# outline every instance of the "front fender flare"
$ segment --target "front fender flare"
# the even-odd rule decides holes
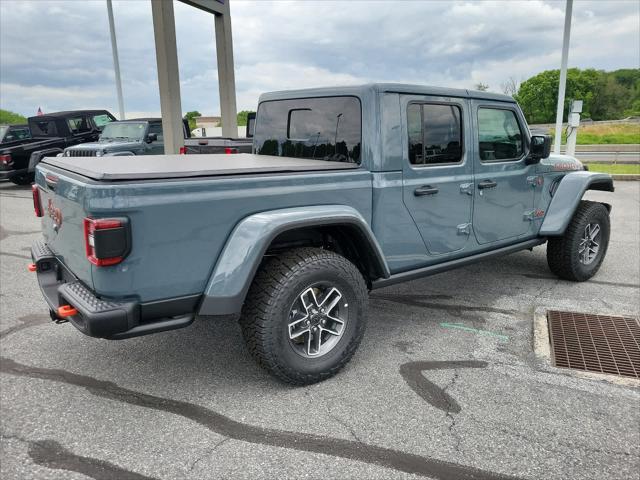
[[[542,236],[556,236],[563,235],[574,213],[586,190],[600,190],[614,192],[613,180],[610,174],[583,171],[569,173],[562,178],[556,190],[548,208],[547,212],[539,233]]]
[[[263,257],[269,246],[275,237],[285,231],[299,228],[330,225],[347,225],[357,227],[372,248],[383,277],[387,278],[390,273],[381,249],[371,229],[361,214],[351,207],[340,205],[320,205],[322,206],[298,207],[262,212],[248,216],[237,224],[227,241],[218,259],[205,290],[198,313],[200,315],[225,315],[236,314],[240,312],[251,283]]]
[[[112,156],[133,156],[137,155],[133,152],[131,151],[120,151],[116,152],[107,152],[107,153],[103,155],[103,157]]]

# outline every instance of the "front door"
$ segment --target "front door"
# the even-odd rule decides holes
[[[148,144],[147,145],[147,149],[146,154],[159,155],[164,154],[164,148],[163,137],[162,124],[159,122],[154,122],[149,125],[148,133],[155,133],[158,139]]]
[[[403,194],[404,202],[419,230],[429,254],[438,255],[463,250],[471,232],[470,228],[473,192],[471,155],[467,149],[472,135],[466,127],[468,123],[467,101],[462,99],[422,96],[401,96],[401,107],[406,123],[404,135],[406,153],[403,168]]]
[[[479,244],[486,244],[526,236],[533,231],[532,225],[533,215],[535,175],[535,166],[526,164],[528,133],[521,112],[515,105],[481,100],[472,100],[475,136],[474,165],[474,195],[473,230]]]

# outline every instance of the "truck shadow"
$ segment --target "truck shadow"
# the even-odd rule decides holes
[[[274,380],[255,364],[244,345],[239,325],[233,318],[215,319],[200,319],[186,329],[122,341],[106,341],[84,337],[69,325],[44,324],[45,316],[28,315],[20,319],[20,324],[2,333],[2,341],[22,343],[27,335],[37,335],[41,358],[55,359],[50,369],[28,365],[3,357],[0,370],[7,374],[48,380],[85,388],[93,395],[183,416],[225,436],[248,442],[323,454],[369,463],[404,472],[436,478],[512,478],[505,475],[351,440],[271,428],[259,427],[236,421],[203,405],[214,406],[231,391],[242,390],[244,396],[259,394],[261,398],[290,396],[294,402],[311,392],[321,399],[323,391],[335,388],[331,381],[303,389],[287,386]],[[495,278],[496,263],[500,272],[518,270],[518,262],[502,260],[472,266],[473,272],[462,270],[408,283],[401,288],[385,289],[373,295],[367,334],[362,348],[344,376],[337,376],[335,382],[369,378],[366,371],[381,351],[393,349],[403,328],[416,328],[416,319],[407,327],[397,318],[390,330],[388,320],[392,312],[410,308],[426,330],[447,316],[460,314],[466,321],[492,314],[507,315],[518,312],[493,307],[503,295],[509,295],[509,288],[484,291],[482,305],[476,304],[477,282],[473,277]],[[455,361],[395,363],[394,357],[386,357],[386,366],[396,372],[399,382],[415,392],[417,401],[424,400],[426,406],[452,413],[459,413],[463,406],[422,374],[423,370],[446,368],[483,368],[487,364],[468,357],[467,352],[450,352]],[[414,294],[435,286],[450,293]],[[206,398],[204,405],[175,398]],[[131,384],[131,374],[140,382],[134,387],[126,388],[120,383]],[[54,365],[73,365],[73,372],[61,369]],[[123,378],[119,372],[129,372]]]

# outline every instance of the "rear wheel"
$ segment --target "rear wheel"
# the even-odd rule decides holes
[[[604,259],[608,246],[610,230],[609,212],[603,204],[589,201],[581,201],[563,237],[554,237],[549,239],[547,247],[547,256],[548,264],[552,272],[561,278],[574,281],[585,281],[592,277],[599,269]]]
[[[248,293],[241,319],[243,334],[249,349],[257,362],[278,378],[286,382],[299,385],[315,383],[333,376],[350,360],[359,344],[365,329],[367,298],[367,288],[364,280],[358,269],[345,258],[333,252],[312,248],[302,248],[290,251],[265,261],[259,270]]]
[[[33,173],[26,173],[28,174],[23,174],[14,176],[10,178],[11,182],[17,185],[29,185],[34,182],[35,178],[35,174]]]

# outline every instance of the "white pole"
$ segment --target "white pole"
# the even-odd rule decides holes
[[[112,4],[112,0],[106,0],[108,15],[112,50],[117,93],[119,110],[119,116],[120,120],[124,120],[125,118],[124,106],[121,81],[119,61],[116,38],[115,31],[113,11]]]
[[[570,33],[572,13],[572,6],[573,0],[566,0],[565,16],[563,42],[560,74],[558,94],[558,98],[555,133],[554,150],[555,155],[560,153],[561,145],[562,124],[563,116],[565,92],[569,46],[570,40]]]

